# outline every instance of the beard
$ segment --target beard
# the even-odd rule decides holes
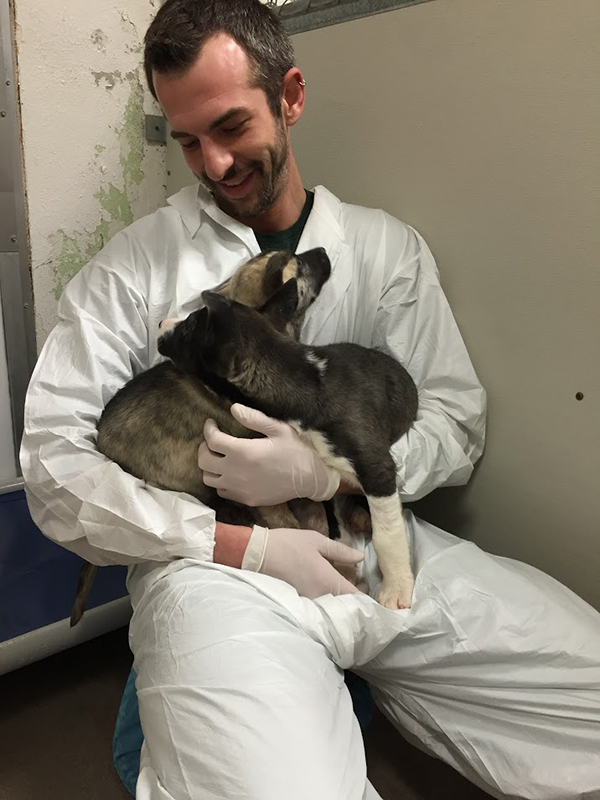
[[[211,180],[204,172],[196,176],[215,198],[219,207],[227,214],[236,219],[254,219],[265,213],[277,199],[285,186],[288,167],[289,155],[288,144],[284,124],[278,121],[274,143],[266,148],[266,154],[263,160],[250,160],[242,165],[234,164],[222,180],[231,181],[241,174],[255,171],[255,185],[249,197],[235,200],[224,195],[217,183]]]

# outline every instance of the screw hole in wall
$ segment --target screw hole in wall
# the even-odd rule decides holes
[[[584,399],[584,394],[581,392],[577,392],[575,396],[576,400],[580,401]]]

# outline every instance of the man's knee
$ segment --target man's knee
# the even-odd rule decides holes
[[[344,785],[345,779],[364,784],[364,758],[362,742],[341,671],[335,665],[323,645],[311,638],[274,598],[225,571],[199,565],[170,573],[154,583],[136,605],[132,634],[140,712],[148,753],[153,769],[166,780],[173,797],[184,797],[186,785],[218,787],[221,796],[242,796],[250,798],[293,797],[329,798],[337,796],[331,787]],[[354,763],[355,777],[347,775],[347,763]]]

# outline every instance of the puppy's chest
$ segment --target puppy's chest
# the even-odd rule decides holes
[[[335,453],[335,449],[332,444],[322,432],[303,428],[300,422],[290,420],[289,424],[295,429],[302,439],[314,449],[326,465],[338,471],[348,483],[357,484],[355,469],[350,460]]]

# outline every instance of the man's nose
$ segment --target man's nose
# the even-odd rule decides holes
[[[209,140],[202,143],[202,152],[204,164],[204,171],[209,179],[215,182],[221,181],[234,164],[234,157],[228,149],[213,141]]]

